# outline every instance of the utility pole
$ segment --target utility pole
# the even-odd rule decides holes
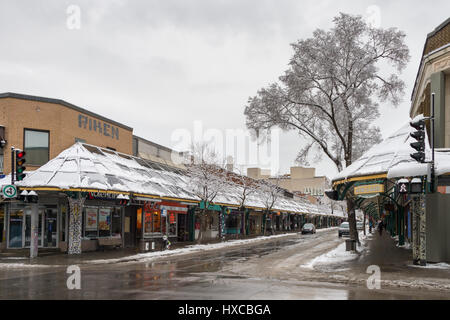
[[[435,145],[434,141],[435,129],[435,93],[432,93],[431,96],[432,100],[431,111],[431,145],[432,151],[431,172],[431,182],[430,180],[431,186],[431,193],[434,193],[436,188],[435,183]]]

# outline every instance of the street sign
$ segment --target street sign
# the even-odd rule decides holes
[[[398,193],[402,194],[406,194],[409,193],[409,188],[410,184],[408,179],[400,179],[397,183],[397,187]]]
[[[12,185],[4,185],[2,188],[3,197],[6,198],[13,198],[17,197],[17,190],[16,186]]]
[[[364,185],[358,186],[354,188],[354,194],[357,195],[369,194],[382,193],[384,192],[384,184],[372,184],[368,185]]]

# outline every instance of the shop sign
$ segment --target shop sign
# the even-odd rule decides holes
[[[354,188],[354,194],[357,195],[366,194],[370,194],[383,193],[384,191],[384,184],[371,184],[369,185],[364,185],[358,186]]]
[[[117,195],[112,193],[100,192],[89,192],[88,195],[88,199],[93,200],[93,199],[100,200],[115,200],[117,197]]]

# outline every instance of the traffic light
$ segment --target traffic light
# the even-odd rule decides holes
[[[16,151],[16,181],[22,181],[26,175],[24,172],[26,168],[24,165],[24,164],[26,161],[24,157],[25,157],[26,153],[25,151],[17,150]]]
[[[326,190],[325,193],[326,195],[329,199],[337,201],[338,199],[338,192],[335,190]]]
[[[410,136],[416,140],[418,141],[416,142],[410,143],[410,146],[416,150],[418,152],[410,154],[411,157],[415,160],[421,163],[425,163],[425,121],[424,119],[420,119],[413,122],[410,122],[411,127],[412,127],[418,131],[416,131],[411,133]]]

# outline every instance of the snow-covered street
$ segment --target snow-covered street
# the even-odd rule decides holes
[[[392,264],[377,260],[377,245],[387,245],[379,241],[385,241],[391,244],[392,249],[409,254],[409,250],[398,248],[390,237],[378,238],[378,233],[361,240],[362,245],[356,253],[345,252],[345,238],[338,238],[336,229],[332,228],[309,235],[291,234],[232,241],[218,244],[198,245],[167,251],[133,255],[109,259],[68,260],[67,256],[43,257],[35,264],[28,264],[19,260],[3,260],[3,265],[0,269],[0,299],[218,299],[443,299],[450,298],[450,287],[446,287],[450,271],[441,265],[434,269],[432,279],[428,268],[411,267],[392,260]],[[379,262],[381,270],[381,290],[369,290],[365,284],[369,276],[366,272],[367,265]],[[68,290],[66,284],[68,276],[66,272],[67,265],[77,262],[81,272],[81,290]]]

